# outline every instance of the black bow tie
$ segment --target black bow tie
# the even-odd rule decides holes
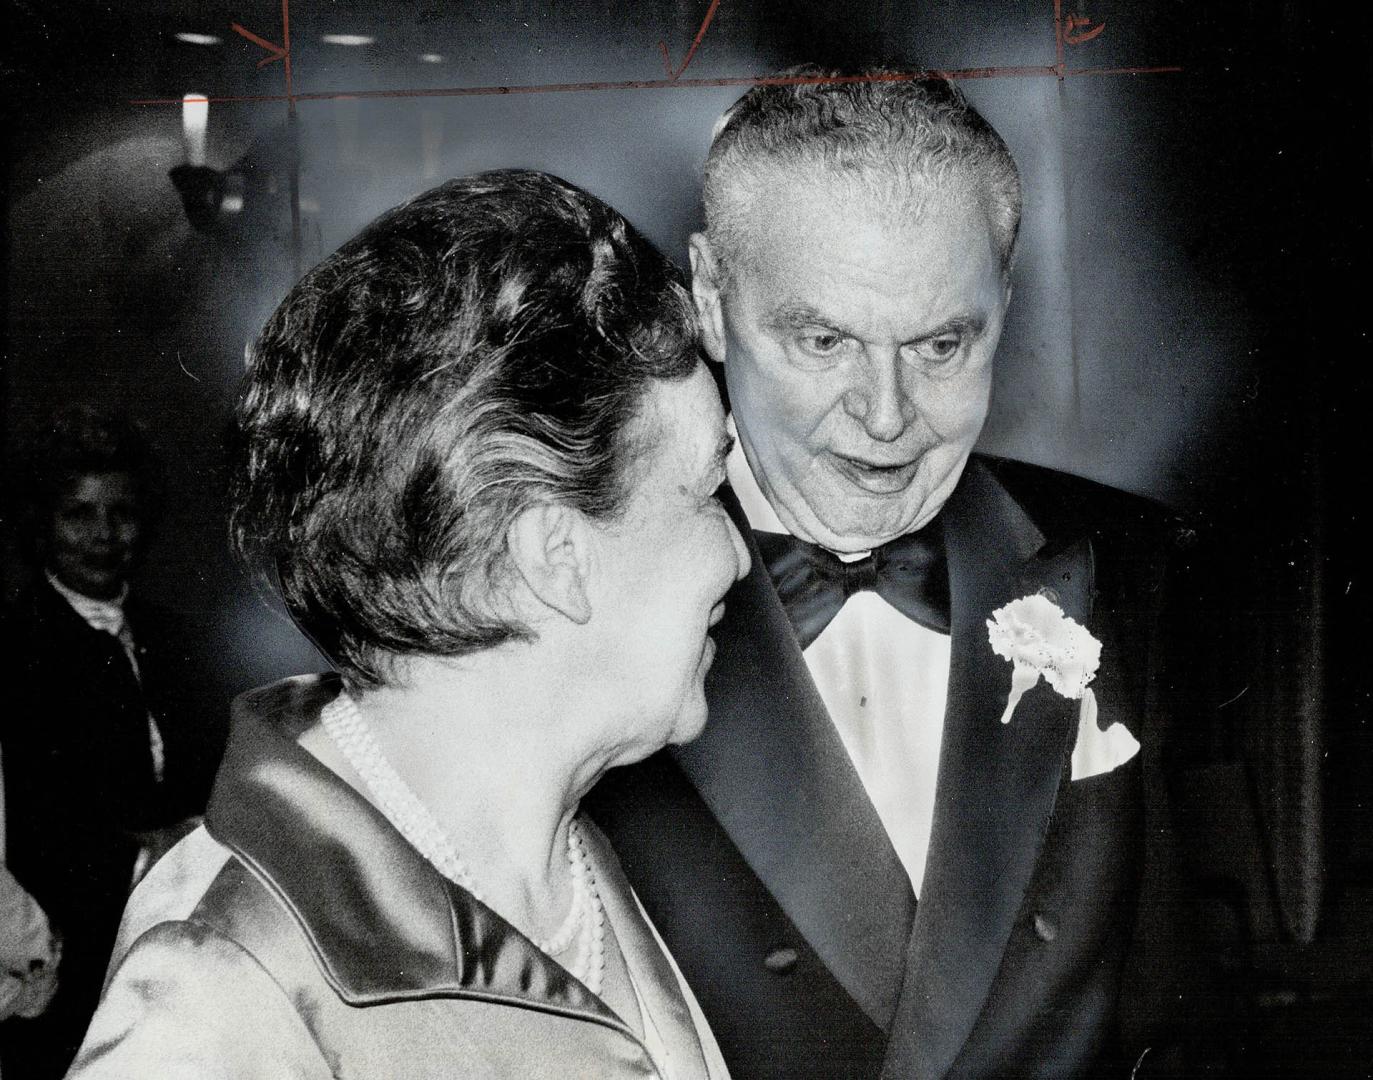
[[[923,529],[888,542],[858,560],[846,563],[829,551],[786,534],[755,532],[758,547],[803,649],[811,644],[841,609],[848,598],[858,591],[871,590],[912,621],[938,632],[949,633],[949,590],[942,531],[938,518]]]

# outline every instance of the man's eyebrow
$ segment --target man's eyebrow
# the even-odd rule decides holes
[[[766,325],[774,331],[798,330],[807,327],[821,326],[846,336],[856,338],[861,337],[838,320],[803,302],[786,302],[775,309],[767,318]],[[921,341],[955,331],[979,337],[988,325],[988,316],[983,312],[977,311],[951,317],[909,338],[910,342]]]
[[[767,318],[767,325],[773,330],[794,330],[809,326],[822,326],[843,332],[843,328],[833,319],[805,302],[786,302],[772,311]]]
[[[974,336],[980,336],[987,326],[988,320],[987,316],[981,311],[954,317],[911,340],[924,340],[954,331],[958,331]]]

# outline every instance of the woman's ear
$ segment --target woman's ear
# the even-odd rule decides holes
[[[580,511],[559,503],[544,502],[529,508],[519,514],[507,532],[507,545],[511,560],[530,593],[546,608],[559,612],[574,623],[585,624],[591,617],[589,580],[594,563],[594,537],[590,521]]]
[[[726,341],[721,300],[722,270],[705,233],[694,233],[689,240],[689,255],[692,274],[692,292],[703,344],[709,357],[718,364],[725,363]]]

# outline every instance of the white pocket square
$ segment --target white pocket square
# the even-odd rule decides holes
[[[1071,759],[1071,780],[1076,781],[1109,772],[1129,761],[1140,750],[1140,745],[1125,725],[1116,721],[1103,731],[1098,724],[1097,702],[1091,689],[1086,689],[1081,700],[1077,738]]]

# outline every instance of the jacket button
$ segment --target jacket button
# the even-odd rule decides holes
[[[780,947],[772,951],[764,958],[763,963],[766,968],[775,974],[784,974],[795,966],[798,960],[798,954],[795,949],[788,947]]]
[[[1052,918],[1041,912],[1036,912],[1033,917],[1033,927],[1037,936],[1046,943],[1054,941],[1058,935],[1058,926]]]

